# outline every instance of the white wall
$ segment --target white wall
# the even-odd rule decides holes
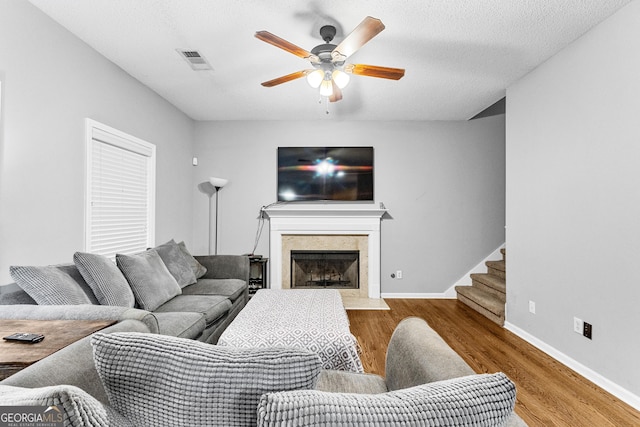
[[[640,24],[640,1],[631,3],[512,86],[507,90],[507,184],[508,320],[517,327],[580,364],[636,395],[640,395],[640,371],[637,365],[640,343],[634,327],[640,322],[640,162]],[[574,315],[593,324],[593,340],[589,340],[573,332]],[[536,301],[536,315],[528,313],[528,300]]]
[[[205,253],[207,249],[208,198],[195,188],[210,176],[226,177],[231,182],[220,191],[219,253],[248,253],[252,250],[260,207],[276,201],[276,150],[278,146],[370,146],[374,146],[375,166],[375,207],[382,201],[394,219],[384,220],[382,226],[382,293],[443,293],[466,272],[504,242],[504,115],[467,122],[284,122],[202,122],[196,124],[195,151],[200,161],[192,188],[194,195],[194,245],[196,252]],[[268,222],[256,252],[268,256]],[[392,280],[389,275],[397,269],[403,270],[403,280]]]
[[[71,261],[74,251],[83,250],[84,216],[84,118],[89,117],[157,145],[157,173],[156,238],[159,243],[172,237],[189,240],[191,235],[192,195],[190,191],[193,173],[191,163],[193,136],[193,121],[79,40],[27,2],[0,0],[0,79],[2,83],[2,102],[0,120],[0,284],[10,283],[9,266],[15,264],[44,265]]]

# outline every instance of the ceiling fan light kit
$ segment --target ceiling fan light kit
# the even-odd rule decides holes
[[[319,89],[320,96],[326,98],[328,102],[336,102],[342,99],[342,91],[348,84],[350,80],[349,74],[397,80],[404,76],[405,69],[382,67],[371,65],[346,63],[347,59],[385,28],[382,22],[377,18],[367,17],[343,40],[337,46],[331,43],[336,34],[336,28],[331,25],[326,25],[320,28],[320,35],[325,42],[308,51],[266,31],[257,31],[255,37],[263,41],[309,61],[313,68],[296,72],[261,83],[266,87],[271,87],[306,76],[308,84],[315,89]]]

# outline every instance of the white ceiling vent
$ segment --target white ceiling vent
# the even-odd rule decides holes
[[[197,71],[208,70],[212,70],[211,66],[208,62],[205,57],[201,55],[198,51],[193,50],[181,49],[176,49],[181,56],[181,57],[187,61],[193,70]]]

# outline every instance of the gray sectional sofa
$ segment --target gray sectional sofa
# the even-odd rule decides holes
[[[191,256],[183,243],[177,243],[172,240],[140,254],[129,256],[117,255],[117,264],[99,255],[78,252],[74,256],[74,263],[44,267],[16,266],[11,268],[11,274],[20,289],[0,295],[0,318],[13,319],[70,320],[77,319],[125,320],[129,319],[138,320],[146,325],[148,332],[215,343],[221,334],[248,301],[249,259],[245,256],[225,255]]]
[[[310,350],[293,348],[240,348],[212,345],[248,300],[249,258],[242,256],[191,256],[183,245],[172,241],[134,256],[117,256],[117,264],[96,255],[76,252],[73,264],[41,267],[13,267],[11,273],[21,290],[0,296],[0,319],[98,319],[119,321],[103,330],[70,345],[0,382],[0,402],[4,405],[57,405],[69,426],[289,426],[417,425],[466,426],[527,426],[513,411],[516,395],[515,385],[502,373],[478,375],[420,318],[408,318],[399,323],[388,345],[385,376],[321,369],[320,357]]]
[[[515,385],[503,373],[475,375],[469,367],[422,319],[410,318],[399,323],[389,343],[386,362],[386,376],[322,370],[319,356],[308,351],[289,348],[257,349],[238,349],[150,333],[146,324],[139,320],[124,320],[98,333],[77,342],[0,382],[0,400],[8,404],[56,404],[67,413],[68,425],[81,426],[105,425],[168,426],[182,425],[205,426],[365,426],[386,425],[495,426],[527,426],[513,411],[516,397]]]

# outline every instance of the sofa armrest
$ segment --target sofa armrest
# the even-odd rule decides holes
[[[398,390],[438,381],[450,380],[475,374],[468,364],[421,318],[410,317],[400,322],[393,333],[388,346],[386,358],[386,384],[389,390]],[[525,427],[528,425],[513,411],[506,421],[506,427]]]
[[[206,267],[207,271],[202,278],[207,279],[237,279],[244,280],[248,285],[250,270],[249,256],[233,255],[207,255],[205,256],[195,256],[196,260]]]
[[[427,383],[471,375],[475,373],[457,353],[421,318],[411,317],[400,322],[394,331],[388,345],[386,360],[386,382],[389,390],[397,390]]]
[[[120,321],[128,319],[137,320],[145,324],[151,333],[159,333],[159,328],[158,321],[153,313],[143,310],[134,308],[85,304],[79,305],[30,305],[22,304],[20,305],[6,305],[0,306],[0,319],[22,319],[45,320],[113,320]]]
[[[3,380],[0,384],[18,387],[36,388],[64,384],[76,386],[84,390],[103,403],[108,404],[108,399],[94,364],[92,347],[90,343],[91,335],[73,343]],[[103,333],[124,332],[149,332],[147,326],[138,321],[134,320],[125,320],[99,331]]]

